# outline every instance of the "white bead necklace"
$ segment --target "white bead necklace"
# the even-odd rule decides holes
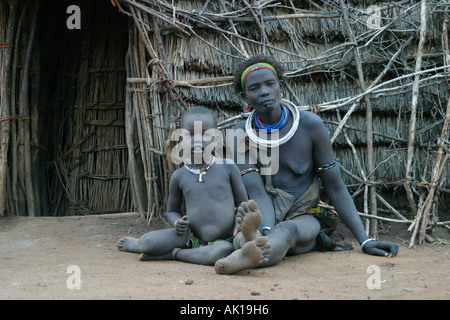
[[[274,140],[269,140],[260,138],[254,131],[252,127],[252,120],[254,117],[255,110],[251,111],[245,123],[245,129],[247,134],[250,139],[258,145],[265,147],[277,147],[285,143],[290,140],[290,139],[295,133],[298,127],[300,118],[300,114],[298,108],[291,102],[283,98],[280,103],[288,107],[291,112],[293,116],[293,123],[291,128],[288,133],[281,138]]]
[[[214,163],[215,161],[215,156],[211,155],[211,162],[206,164],[205,165],[204,167],[200,168],[194,168],[191,166],[193,165],[186,162],[184,163],[184,167],[189,171],[194,174],[198,175],[198,179],[197,182],[203,182],[202,176],[206,174],[206,173]]]

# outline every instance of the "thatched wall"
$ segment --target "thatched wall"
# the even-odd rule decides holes
[[[75,92],[66,89],[60,96],[67,95],[70,102],[64,110],[64,119],[70,119],[71,125],[57,143],[67,152],[82,140],[85,145],[77,149],[91,169],[109,161],[115,164],[95,173],[81,167],[75,170],[77,180],[90,179],[88,183],[75,182],[73,197],[66,194],[62,197],[74,204],[92,200],[92,190],[105,189],[94,185],[93,178],[115,180],[117,193],[133,195],[133,207],[148,218],[164,212],[169,178],[174,166],[168,157],[169,135],[182,111],[194,105],[204,105],[216,111],[223,129],[242,119],[239,115],[246,109],[230,87],[230,79],[237,64],[248,56],[264,52],[273,55],[284,63],[288,80],[284,96],[305,111],[317,104],[332,137],[337,155],[341,160],[345,180],[361,210],[371,211],[386,208],[386,197],[395,207],[416,213],[429,195],[444,210],[448,209],[449,188],[448,143],[441,139],[449,94],[448,75],[444,72],[448,61],[448,33],[445,28],[449,13],[448,5],[439,1],[392,1],[385,3],[365,1],[201,1],[116,0],[94,6],[81,2],[82,11],[94,16],[107,7],[129,20],[125,37],[129,43],[124,64],[127,80],[107,72],[108,65],[101,62],[113,52],[116,58],[121,56],[115,48],[125,48],[125,44],[111,42],[115,37],[94,39],[89,50],[84,47],[88,43],[80,38],[80,47],[86,49],[85,61],[66,62],[70,73],[79,73]],[[0,12],[0,43],[6,40],[8,9]],[[90,140],[94,130],[97,137],[111,135],[115,141]],[[64,163],[65,168],[77,166],[79,155]],[[105,32],[122,40],[123,31]],[[440,168],[438,180],[433,181],[433,173]],[[89,126],[94,120],[107,126]],[[95,207],[91,201],[87,212],[95,212]],[[112,95],[118,96],[111,100],[98,98]],[[117,25],[112,17],[108,30]],[[0,5],[7,9],[7,0],[1,0]],[[5,174],[10,171],[3,169],[0,174],[7,181]],[[121,64],[117,61],[112,64],[115,69]],[[63,185],[73,185],[69,178]],[[104,206],[98,206],[98,211],[107,210]],[[118,181],[131,182],[128,187]],[[55,165],[58,158],[53,150]],[[81,122],[88,127],[81,130]],[[105,77],[98,77],[104,71]]]
[[[11,101],[8,115],[12,115],[10,133],[7,169],[6,202],[1,212],[16,215],[64,215],[121,212],[133,210],[128,163],[128,152],[125,134],[125,88],[126,78],[124,62],[128,39],[128,20],[110,5],[99,1],[44,1],[12,1],[13,7],[9,8],[8,1],[0,1],[4,17],[0,22],[0,31],[9,30],[5,26],[16,10],[18,17],[14,29],[12,60],[17,62],[10,66],[13,74],[9,79],[11,92],[2,92],[2,108],[7,100]],[[68,6],[77,3],[81,9],[81,29],[69,30],[65,24],[70,15],[66,12]],[[24,78],[28,78],[30,88],[26,91],[22,89]],[[28,103],[21,100],[22,94],[28,96]],[[30,64],[29,70],[25,71],[23,65]],[[30,55],[25,53],[32,43]],[[23,115],[28,108],[29,117]],[[35,34],[31,43],[31,33]],[[102,18],[97,18],[100,11]]]
[[[438,1],[394,1],[377,5],[379,24],[374,28],[367,25],[370,18],[368,8],[374,2],[298,1],[277,2],[273,1],[174,1],[173,5],[162,1],[124,1],[116,1],[120,11],[129,16],[136,26],[134,39],[130,44],[133,64],[128,75],[131,106],[136,113],[141,150],[148,151],[144,157],[146,184],[141,190],[148,195],[149,203],[141,210],[148,210],[150,217],[157,208],[164,209],[167,182],[172,168],[164,153],[170,123],[174,121],[184,108],[199,104],[215,109],[223,128],[234,124],[230,119],[243,120],[238,116],[245,108],[230,87],[230,79],[237,64],[247,56],[264,52],[274,55],[286,65],[288,80],[285,96],[306,111],[312,104],[321,106],[321,115],[328,127],[344,172],[344,179],[351,189],[360,208],[366,212],[388,209],[401,214],[387,203],[415,214],[428,196],[446,212],[448,205],[449,170],[447,158],[436,157],[436,151],[448,150],[448,145],[437,139],[441,136],[449,94],[448,78],[444,72],[448,57],[447,34],[443,29],[448,18],[448,7]],[[439,179],[430,186],[435,168],[439,170]],[[347,128],[337,130],[339,123]],[[406,189],[410,202],[405,196]]]

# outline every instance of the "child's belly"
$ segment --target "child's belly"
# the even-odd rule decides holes
[[[211,207],[206,206],[199,209],[205,213],[193,212],[188,212],[187,215],[190,227],[193,233],[204,241],[214,241],[220,239],[224,240],[232,236],[235,224],[235,212],[234,207],[230,207],[221,203],[221,206]]]

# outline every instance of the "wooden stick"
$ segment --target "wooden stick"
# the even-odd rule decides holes
[[[243,39],[237,38],[238,42],[241,49],[240,49],[242,54],[247,58],[250,57],[248,45],[246,49],[244,42],[241,40]],[[228,18],[227,17],[227,21],[231,28],[233,32],[237,34],[238,33],[236,29],[235,25],[232,19]],[[226,6],[224,2],[224,0],[220,0],[220,5],[223,12],[226,12]]]
[[[407,152],[406,171],[406,178],[405,187],[408,200],[411,209],[414,214],[418,213],[415,204],[410,182],[413,178],[412,169],[415,146],[416,125],[417,109],[419,90],[419,86],[420,74],[415,74],[412,91],[411,110],[409,134],[409,140]],[[422,66],[422,56],[426,33],[427,24],[426,23],[427,6],[426,0],[421,0],[421,17],[420,32],[419,43],[417,51],[415,70],[416,73],[420,71]]]
[[[371,84],[365,91],[366,92],[370,90],[376,86],[391,68],[395,60],[398,56],[404,49],[412,40],[414,36],[411,36],[399,49],[393,56],[383,70]],[[333,143],[339,134],[346,122],[349,117],[359,104],[363,98],[364,98],[368,95],[364,95],[359,97],[356,101],[350,108],[344,117],[344,118],[340,123],[338,127],[335,131],[331,139],[332,143]]]
[[[443,31],[443,37],[444,57],[444,61],[446,66],[450,66],[450,62],[449,35],[449,20],[450,20],[448,12],[449,8],[447,5],[445,8],[446,14],[444,14]]]
[[[366,106],[366,114],[367,132],[366,136],[367,140],[367,170],[369,174],[367,178],[370,178],[370,174],[374,174],[374,162],[373,139],[373,128],[372,105],[368,95],[364,95],[364,99]],[[356,45],[353,49],[353,57],[356,65],[359,82],[362,92],[366,92],[365,78],[363,73],[360,55]],[[347,11],[343,0],[340,0],[340,7],[343,14],[345,24],[344,25],[348,36],[351,42],[356,43],[356,39],[351,29]],[[370,199],[370,211],[372,215],[377,216],[377,210],[376,187],[372,185],[369,189]],[[370,226],[370,235],[377,238],[377,227],[376,220],[373,220]]]
[[[410,224],[414,221],[408,220],[404,220],[392,219],[383,217],[375,216],[371,214],[366,214],[359,212],[357,212],[358,215],[362,217],[366,217],[367,218],[380,220],[389,222],[402,223],[406,224]],[[330,210],[334,213],[336,213],[335,208],[332,206],[321,201],[320,201],[318,206],[323,208],[326,209]]]
[[[11,171],[12,178],[11,176],[12,184],[11,182],[13,201],[16,216],[25,211],[19,209],[18,180],[19,182],[18,169],[18,150],[19,148],[17,132],[18,124],[15,120],[11,124]],[[11,109],[10,111],[12,115],[17,115],[16,104],[16,92],[18,68],[20,52],[20,45],[19,47],[20,35],[24,19],[29,3],[28,1],[23,8],[17,27],[14,46],[11,85]],[[13,118],[20,119],[30,117],[10,116]]]
[[[226,76],[224,77],[214,77],[197,79],[187,80],[162,80],[156,79],[134,78],[127,78],[127,82],[134,84],[145,84],[149,85],[158,84],[163,84],[169,81],[171,85],[175,86],[186,87],[194,87],[195,85],[199,85],[215,83],[230,82],[233,80],[234,76]]]
[[[386,89],[380,89],[389,84],[422,74],[444,70],[448,67],[442,66],[424,70],[419,71],[421,72],[415,72],[397,77],[393,79],[388,80],[377,85],[369,89],[365,92],[352,96],[318,104],[316,104],[320,107],[321,111],[326,111],[340,108],[347,105],[351,103],[358,103],[354,101],[360,101],[365,95],[374,94],[378,94],[386,90],[392,91],[407,87],[413,83],[409,83],[392,88]],[[238,115],[222,121],[217,125],[222,126],[226,123],[232,122],[237,120],[241,120],[247,117],[249,113],[243,113]],[[429,80],[429,79],[446,78],[447,76],[438,74],[428,78],[419,80],[419,83]],[[310,105],[299,105],[296,107],[300,110],[310,110]],[[341,120],[344,121],[345,117]]]
[[[31,61],[32,51],[35,39],[39,5],[39,1],[36,1],[35,4],[30,36],[28,43],[23,71],[20,102],[21,116],[26,117],[30,117],[29,104],[29,74]],[[30,120],[25,120],[21,122],[24,136],[24,155],[25,173],[26,199],[28,216],[35,216],[35,202],[33,186],[33,177],[30,140],[31,140],[30,124]]]
[[[380,195],[377,192],[377,197],[380,202],[384,204],[388,209],[390,211],[393,213],[402,220],[408,220],[402,215],[391,205]]]
[[[448,159],[449,155],[447,152],[443,160],[443,148],[448,132],[450,121],[450,96],[447,103],[447,107],[444,124],[442,130],[440,138],[439,148],[437,154],[435,166],[433,172],[433,176],[431,181],[428,195],[424,203],[420,208],[416,216],[413,234],[410,240],[409,248],[411,248],[414,244],[418,229],[421,221],[421,227],[419,239],[419,244],[423,243],[425,237],[428,218],[430,211],[434,198],[434,194],[438,185],[439,181],[438,181],[441,176],[442,171]]]
[[[142,187],[143,186],[136,161],[134,139],[135,135],[136,121],[135,111],[133,108],[130,95],[130,92],[126,92],[125,97],[125,110],[126,120],[125,122],[126,138],[128,150],[128,159],[130,171],[131,179],[131,185],[133,190],[134,200],[135,204],[140,215],[141,219],[145,219],[145,212],[146,212],[144,203],[145,195],[144,191]],[[130,39],[128,51],[126,55],[126,72],[128,76],[130,73],[130,57],[132,48]],[[131,33],[129,30],[129,35],[131,39]]]
[[[0,216],[3,216],[6,209],[6,189],[8,162],[8,153],[10,141],[10,121],[6,121],[2,123],[0,133]],[[11,85],[10,82],[10,75],[12,67],[11,61],[12,55],[12,46],[8,45],[3,49],[4,51],[1,71],[2,69],[0,88],[0,96],[2,97],[0,109],[0,116],[9,116],[11,111],[10,90]],[[9,14],[6,32],[6,43],[10,45],[13,41],[16,28],[16,24],[18,16],[19,1],[12,2]]]
[[[339,18],[339,15],[336,13],[297,13],[293,14],[276,15],[268,16],[262,16],[261,19],[263,22],[268,21],[280,20],[295,19],[307,19],[305,18],[314,19],[335,18]],[[210,15],[209,20],[216,22],[226,22],[231,20],[233,22],[255,22],[254,18],[250,17],[218,17],[220,16],[212,17]]]
[[[255,12],[247,1],[248,0],[242,0],[242,1],[247,8],[253,18],[252,19],[257,25],[259,29],[263,39],[263,53],[265,53],[266,45],[266,44],[270,45],[270,42],[267,36],[264,25],[262,24],[261,23],[257,16]],[[271,50],[270,46],[268,49]],[[270,53],[273,55],[273,52]]]
[[[364,213],[368,215],[368,192],[369,188],[366,182],[367,182],[367,176],[362,165],[361,165],[356,149],[353,144],[350,140],[345,130],[343,130],[344,136],[347,143],[350,147],[352,151],[355,162],[356,160],[358,170],[362,178],[362,182],[364,186]],[[338,120],[341,121],[341,119],[338,109],[336,112]]]

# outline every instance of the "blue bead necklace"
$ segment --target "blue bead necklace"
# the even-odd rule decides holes
[[[259,116],[255,111],[254,118],[254,122],[257,128],[263,130],[265,130],[270,133],[273,130],[278,130],[284,127],[287,123],[289,119],[290,112],[289,111],[285,106],[281,105],[280,104],[282,111],[281,116],[279,121],[275,124],[271,125],[267,125],[262,123],[259,118]]]

